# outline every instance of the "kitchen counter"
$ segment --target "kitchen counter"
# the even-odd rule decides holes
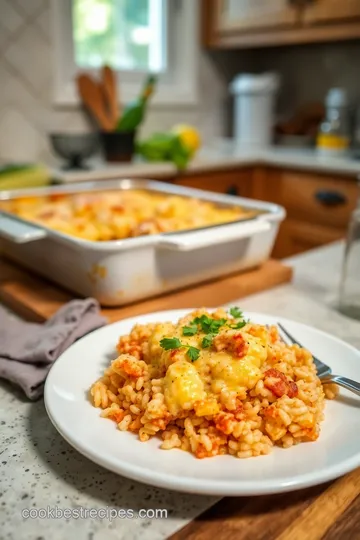
[[[325,158],[317,156],[314,149],[293,149],[274,146],[263,150],[237,150],[231,141],[222,140],[212,146],[204,147],[193,161],[188,166],[187,173],[194,173],[235,168],[258,166],[269,166],[313,171],[321,173],[329,173],[348,176],[355,178],[360,174],[360,161],[350,158]],[[148,163],[137,161],[127,164],[108,164],[96,159],[89,162],[92,168],[88,171],[65,171],[55,170],[53,174],[63,182],[71,182],[130,177],[135,177],[168,179],[174,177],[177,173],[177,169],[170,163]]]
[[[166,537],[186,524],[217,501],[214,497],[187,495],[145,486],[114,474],[94,464],[71,448],[54,429],[45,412],[43,401],[29,403],[5,382],[0,382],[0,424],[1,430],[0,451],[2,465],[0,471],[0,535],[2,540],[62,540],[66,538],[70,540],[157,540]],[[287,260],[295,269],[293,284],[281,286],[236,302],[244,309],[276,314],[313,325],[360,347],[360,323],[342,316],[334,309],[340,266],[343,254],[343,243],[337,243]],[[86,508],[118,507],[126,509],[153,508],[167,508],[169,519],[118,519],[113,521],[85,519],[23,519],[20,512],[25,508],[46,508],[48,507],[71,508],[78,506]]]

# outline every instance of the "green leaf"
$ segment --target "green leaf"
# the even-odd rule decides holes
[[[193,320],[193,323],[198,324],[200,325],[201,329],[205,334],[209,334],[211,333],[215,334],[219,332],[220,327],[225,325],[227,321],[225,320],[227,319],[213,319],[207,316],[207,315],[203,315],[199,317],[198,317]]]
[[[198,329],[197,325],[193,325],[189,326],[184,326],[183,329],[183,335],[186,336],[191,336],[195,335],[198,331]]]
[[[200,352],[200,350],[194,347],[190,346],[187,351],[187,356],[191,359],[189,360],[194,361],[198,359]]]
[[[202,341],[202,346],[203,348],[207,348],[211,346],[213,339],[215,336],[215,335],[210,333],[205,336]]]
[[[229,327],[233,329],[239,329],[244,327],[247,323],[247,321],[246,320],[242,320],[234,324],[230,324]]]
[[[235,318],[242,318],[243,316],[243,312],[237,307],[231,307],[229,311],[230,315],[231,315]]]
[[[220,319],[212,320],[210,327],[210,332],[213,333],[218,333],[219,329],[226,324],[227,320],[222,318],[223,319]]]
[[[193,322],[200,325],[202,331],[207,334],[208,333],[210,332],[210,328],[213,321],[213,319],[212,319],[206,315],[201,315],[200,317],[196,317]]]
[[[160,345],[163,349],[168,350],[176,349],[181,347],[182,346],[181,341],[177,338],[164,338],[160,341]]]

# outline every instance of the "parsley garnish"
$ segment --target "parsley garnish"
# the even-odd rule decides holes
[[[246,320],[242,320],[238,322],[233,324],[229,324],[229,327],[232,329],[239,329],[244,327],[247,323],[247,321]]]
[[[226,324],[226,319],[213,319],[207,316],[208,315],[203,315],[200,317],[196,317],[193,321],[193,323],[200,325],[201,329],[205,334],[214,333],[218,333],[220,327]]]
[[[194,361],[198,359],[200,352],[200,350],[192,346],[189,346],[181,343],[181,341],[177,338],[163,338],[160,342],[160,346],[165,350],[172,350],[180,348],[187,348],[187,352],[186,353],[188,357],[189,357],[191,361]]]
[[[167,350],[171,350],[174,349],[179,348],[182,346],[181,341],[177,338],[164,338],[160,341],[160,345],[163,349]]]
[[[203,348],[207,348],[211,346],[213,339],[215,336],[215,334],[209,333],[203,338],[202,342],[202,346]]]
[[[235,319],[239,318],[243,318],[243,312],[237,307],[231,307],[229,311],[230,315],[232,315]]]
[[[237,307],[232,307],[229,311],[230,315],[235,319],[242,319],[229,322],[226,318],[216,319],[212,318],[205,314],[195,318],[186,326],[182,327],[182,334],[185,336],[193,336],[199,332],[205,333],[201,345],[204,348],[209,348],[212,344],[214,338],[218,333],[221,327],[226,326],[232,329],[238,329],[242,328],[246,325],[246,321],[244,320],[242,311]],[[193,361],[199,358],[200,350],[194,347],[182,344],[178,338],[165,338],[159,343],[165,350],[169,350],[184,347],[188,349],[186,355]]]
[[[192,362],[198,359],[200,352],[200,350],[192,346],[189,346],[186,354],[190,359]]]
[[[183,329],[183,335],[186,336],[192,336],[196,334],[198,330],[198,329],[197,325],[193,324],[190,325],[192,326],[184,326]]]

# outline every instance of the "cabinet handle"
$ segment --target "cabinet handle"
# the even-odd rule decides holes
[[[238,187],[236,185],[232,185],[228,187],[226,191],[226,194],[231,195],[238,196],[239,194]]]
[[[322,205],[331,207],[343,205],[347,203],[347,199],[342,192],[335,191],[321,190],[317,192],[316,191],[315,196],[316,200],[322,204]]]

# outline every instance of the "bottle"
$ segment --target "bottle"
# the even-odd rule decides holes
[[[326,116],[320,127],[317,138],[317,151],[318,155],[328,157],[343,157],[348,153],[350,145],[350,122],[349,115],[347,94],[345,90],[341,88],[333,88],[328,92],[325,103],[326,107]]]
[[[358,198],[357,207],[354,211],[351,217],[348,230],[340,287],[339,302],[339,311],[348,316],[360,320],[360,195]]]
[[[156,76],[150,74],[147,79],[140,95],[126,107],[117,125],[116,131],[124,131],[129,132],[134,131],[140,125],[144,118],[148,101],[154,91],[156,82]]]

